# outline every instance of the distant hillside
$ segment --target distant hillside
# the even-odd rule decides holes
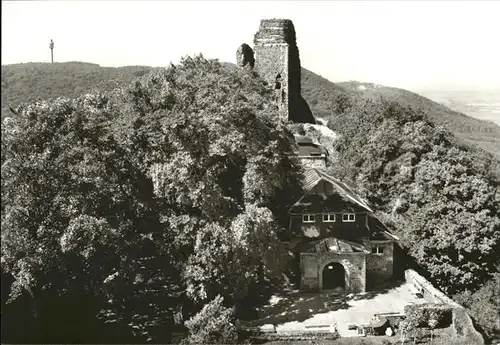
[[[500,157],[500,127],[494,123],[473,118],[452,110],[417,94],[405,90],[359,82],[333,83],[310,71],[302,68],[302,94],[309,104],[314,115],[318,117],[327,118],[335,114],[335,108],[339,99],[348,99],[356,101],[362,99],[386,99],[417,108],[427,113],[430,119],[435,123],[445,125],[460,138],[469,144],[477,146]],[[11,115],[9,108],[38,98],[45,99],[63,96],[72,97],[94,90],[109,90],[119,85],[127,84],[137,78],[158,68],[143,66],[129,66],[116,68],[110,67],[102,67],[96,64],[77,62],[67,62],[65,63],[31,63],[7,65],[3,66],[1,79],[2,85],[1,99],[2,103],[1,114],[3,118]]]
[[[498,125],[500,125],[500,88],[496,90],[491,89],[483,90],[464,90],[434,89],[430,88],[416,91],[419,94],[448,107],[451,109],[479,119],[495,122]]]
[[[401,89],[366,83],[356,82],[333,83],[310,71],[302,69],[302,95],[308,102],[315,116],[324,118],[328,118],[334,115],[339,102],[343,100],[358,101],[362,99],[383,99],[397,102],[404,106],[410,106],[426,113],[430,120],[439,125],[444,125],[458,137],[468,144],[479,147],[495,155],[500,158],[500,127],[493,122],[476,119],[459,112],[452,110],[445,106],[412,92]]]
[[[45,99],[60,97],[75,97],[93,90],[109,90],[119,85],[128,84],[134,79],[152,71],[155,68],[143,66],[129,66],[117,68],[109,67],[102,67],[96,64],[79,62],[67,62],[63,63],[29,63],[6,65],[2,65],[1,74],[1,117],[11,116],[9,108],[24,102],[29,102],[38,98]]]

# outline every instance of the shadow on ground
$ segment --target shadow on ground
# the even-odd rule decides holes
[[[369,293],[362,295],[342,295],[330,293],[305,293],[293,292],[288,294],[279,296],[281,299],[275,304],[262,307],[258,312],[258,319],[248,322],[252,326],[260,326],[266,324],[280,324],[295,321],[301,322],[311,317],[315,314],[325,313],[331,311],[350,308],[349,301],[353,301],[359,299],[369,299],[374,297],[379,293]]]
[[[277,302],[266,304],[257,311],[256,316],[253,320],[248,320],[245,324],[250,327],[257,327],[266,324],[272,324],[276,325],[295,321],[302,322],[310,318],[315,315],[343,309],[348,310],[351,306],[349,302],[372,299],[378,295],[383,294],[392,289],[402,284],[393,282],[389,286],[370,291],[360,294],[332,293],[327,292],[315,293],[309,293],[296,291],[284,292],[274,296],[274,300],[279,299]]]

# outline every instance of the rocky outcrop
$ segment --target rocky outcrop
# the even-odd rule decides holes
[[[248,44],[244,43],[237,49],[236,58],[238,67],[244,67],[249,66],[247,67],[253,68],[255,63],[254,52],[252,48],[248,45]]]

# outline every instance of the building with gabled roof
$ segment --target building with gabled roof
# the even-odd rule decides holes
[[[327,150],[322,146],[316,143],[314,143],[312,139],[306,136],[295,135],[295,140],[297,145],[297,149],[296,153],[298,157],[301,161],[304,166],[312,168],[325,168],[326,164],[329,154]]]
[[[367,202],[350,187],[327,173],[328,152],[323,146],[306,136],[295,135],[296,154],[305,168],[303,184],[303,196],[289,209],[289,227],[286,235],[290,241],[290,247],[300,259],[301,278],[300,283],[301,289],[318,291],[338,288],[354,292],[364,292],[369,287],[391,279],[393,274],[393,255],[395,238],[380,221],[373,216],[374,212]],[[281,119],[289,122],[312,123],[316,122],[308,105],[301,95],[301,69],[294,25],[289,19],[263,19],[254,38],[254,49],[243,43],[237,50],[237,62],[240,67],[253,69],[265,82],[273,93],[279,109],[278,114]]]
[[[290,248],[300,259],[300,289],[305,290],[321,291],[338,289],[350,292],[364,292],[379,285],[383,285],[393,278],[394,243],[397,239],[373,214],[373,210],[366,200],[357,195],[353,188],[330,175],[322,168],[314,168],[306,165],[302,187],[305,194],[289,209],[289,221]],[[318,160],[323,159],[317,155]]]

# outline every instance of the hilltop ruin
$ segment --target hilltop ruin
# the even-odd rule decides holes
[[[239,67],[251,67],[260,75],[275,92],[275,99],[281,111],[280,117],[291,122],[308,123],[316,123],[313,115],[307,103],[301,96],[301,68],[294,25],[290,19],[263,19],[257,32],[254,37],[254,50],[248,44],[242,44],[237,51],[237,62]]]

